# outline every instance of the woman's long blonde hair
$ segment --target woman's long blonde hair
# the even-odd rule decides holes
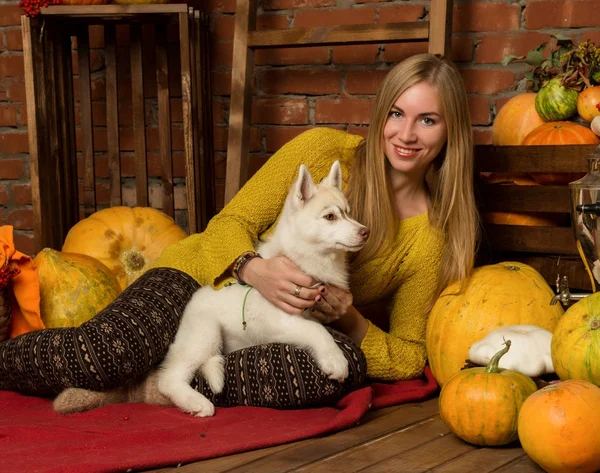
[[[447,143],[432,163],[428,173],[426,185],[429,191],[430,202],[429,217],[431,224],[444,232],[446,240],[435,299],[447,285],[455,281],[464,281],[472,269],[477,242],[479,225],[473,187],[473,143],[466,91],[460,73],[454,64],[444,57],[430,54],[418,54],[405,60],[389,71],[377,94],[367,137],[358,148],[348,185],[348,195],[355,217],[371,229],[371,237],[357,258],[358,262],[368,260],[392,243],[397,217],[389,177],[389,165],[385,157],[383,138],[383,130],[392,106],[401,94],[410,87],[422,82],[428,83],[437,91],[447,127]]]

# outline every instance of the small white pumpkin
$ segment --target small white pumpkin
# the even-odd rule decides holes
[[[600,115],[599,115],[595,117],[594,118],[590,124],[590,127],[593,132],[598,136],[600,136]]]
[[[532,377],[547,373],[553,373],[554,371],[551,355],[551,347],[552,333],[546,329],[533,325],[513,325],[496,329],[470,347],[468,354],[469,360],[479,365],[486,366],[494,355],[503,347],[506,340],[511,340],[511,350],[501,358],[499,364],[500,368],[518,371],[528,376]]]

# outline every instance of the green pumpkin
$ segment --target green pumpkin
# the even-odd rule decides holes
[[[560,121],[566,120],[573,116],[577,111],[577,104],[578,94],[577,90],[562,86],[560,77],[555,77],[540,89],[536,96],[535,105],[536,110],[542,119],[547,122]]]

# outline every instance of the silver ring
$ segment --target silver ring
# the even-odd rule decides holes
[[[295,297],[299,297],[300,292],[302,288],[300,287],[302,286],[297,285],[293,294]]]

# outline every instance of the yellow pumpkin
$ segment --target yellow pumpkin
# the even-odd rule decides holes
[[[558,324],[552,337],[551,352],[555,372],[562,380],[571,379],[585,380],[600,387],[600,293],[596,292],[572,305],[566,312]]]
[[[494,355],[487,366],[466,369],[454,374],[442,388],[439,399],[439,410],[441,418],[454,434],[469,443],[481,446],[494,446],[505,445],[517,440],[517,421],[520,408],[527,397],[537,391],[537,386],[531,378],[517,371],[498,368],[499,359],[509,350],[511,342],[507,339],[505,348]]]
[[[443,386],[449,378],[464,367],[470,346],[487,335],[492,330],[505,326],[523,324],[537,325],[552,332],[564,312],[560,304],[549,305],[554,293],[542,276],[533,268],[521,262],[504,262],[475,269],[462,291],[460,283],[454,283],[444,290],[430,313],[426,329],[426,350],[432,372],[439,384]]]
[[[530,458],[549,473],[592,473],[600,471],[600,388],[586,381],[578,380],[567,380],[546,386],[527,398],[521,407],[518,420],[518,435],[523,448]]]
[[[120,206],[101,210],[80,221],[69,230],[61,251],[84,254],[94,257],[103,263],[114,273],[123,290],[146,271],[160,256],[165,247],[182,239],[188,235],[168,216],[162,212],[153,208],[141,207],[130,208]]]
[[[98,260],[85,255],[60,252],[49,248],[45,248],[35,256],[34,263],[37,268],[40,287],[40,306],[41,318],[47,328],[68,327],[75,327],[80,325],[93,317],[115,299],[120,292],[120,285],[116,278],[108,268]]]

